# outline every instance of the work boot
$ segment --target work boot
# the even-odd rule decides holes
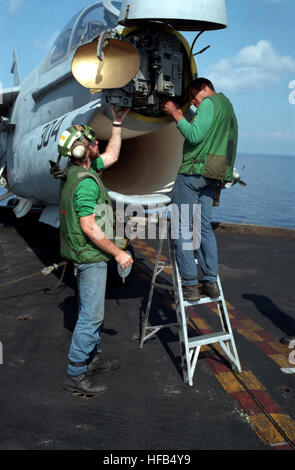
[[[117,369],[121,366],[119,360],[115,359],[111,360],[105,359],[102,353],[98,353],[91,362],[88,366],[88,369],[86,373],[87,376],[92,376],[98,373],[112,371]]]
[[[86,395],[90,395],[90,396],[99,394],[104,392],[108,389],[105,385],[92,378],[89,378],[86,373],[75,376],[67,375],[64,381],[63,389],[72,393],[76,393]]]
[[[217,282],[214,282],[212,283],[208,281],[202,281],[201,292],[201,294],[207,296],[211,298],[216,298],[220,296],[220,291],[218,287]]]
[[[192,302],[200,300],[200,296],[201,297],[198,285],[193,285],[191,286],[183,286],[183,298],[185,301]]]

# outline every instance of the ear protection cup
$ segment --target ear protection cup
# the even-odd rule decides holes
[[[84,157],[89,144],[88,142],[86,145],[86,143],[82,141],[78,141],[74,143],[71,150],[72,156],[75,158],[80,159]]]
[[[72,126],[78,131],[84,132],[81,134],[80,138],[76,140],[73,144],[71,148],[71,153],[74,158],[81,159],[85,156],[87,150],[90,143],[89,139],[88,139],[86,134],[85,136],[85,128],[82,126]]]

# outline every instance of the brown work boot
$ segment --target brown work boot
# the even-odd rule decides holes
[[[193,285],[191,286],[183,286],[182,291],[183,289],[183,298],[185,301],[192,302],[200,300],[200,296],[201,297],[198,285]]]
[[[220,296],[220,291],[218,287],[217,282],[210,283],[209,281],[202,281],[202,285],[200,289],[202,295],[208,296],[208,297],[212,298],[216,298]]]
[[[77,394],[91,396],[100,394],[106,391],[107,387],[103,384],[98,381],[97,378],[90,378],[85,373],[77,376],[66,375],[63,387],[66,391]]]

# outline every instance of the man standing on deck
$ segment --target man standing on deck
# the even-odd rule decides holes
[[[80,301],[78,319],[73,334],[68,356],[69,362],[63,388],[67,391],[93,395],[103,392],[107,388],[96,378],[99,372],[113,370],[119,367],[119,360],[106,360],[101,352],[100,341],[100,328],[104,319],[104,306],[107,271],[107,262],[112,255],[124,270],[134,262],[129,254],[117,247],[108,235],[108,229],[113,229],[113,219],[111,202],[107,192],[99,176],[98,172],[110,166],[118,160],[121,146],[121,125],[130,108],[123,108],[116,110],[112,107],[113,121],[112,134],[104,153],[98,154],[98,143],[94,132],[89,126],[72,126],[63,132],[59,141],[59,153],[70,158],[70,162],[65,183],[62,187],[60,205],[60,240],[62,257],[73,262],[77,273],[77,282]]]
[[[224,94],[216,92],[212,83],[207,78],[197,78],[188,86],[188,95],[192,105],[197,106],[197,112],[191,124],[186,120],[180,108],[171,101],[164,102],[163,109],[177,122],[177,128],[185,138],[183,149],[183,160],[176,179],[172,195],[172,203],[178,208],[179,218],[179,237],[175,242],[176,256],[180,274],[182,278],[184,300],[197,301],[202,293],[214,299],[220,295],[217,283],[218,267],[218,257],[216,239],[211,225],[214,197],[220,181],[231,181],[236,154],[238,134],[238,128],[237,121],[232,104]],[[193,249],[187,250],[182,247],[191,240],[184,239],[183,233],[192,233],[193,221],[193,207],[196,203],[201,205],[201,243],[197,251],[197,259],[203,274],[202,284],[198,284],[198,276]],[[189,205],[189,216],[186,222],[182,216],[181,205]]]

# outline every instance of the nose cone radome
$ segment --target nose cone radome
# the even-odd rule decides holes
[[[225,0],[170,0],[167,8],[167,0],[123,0],[119,18],[119,24],[126,26],[131,26],[138,25],[143,22],[149,21],[161,21],[167,23],[179,31],[195,31],[221,29],[227,27],[227,15],[226,11]]]

